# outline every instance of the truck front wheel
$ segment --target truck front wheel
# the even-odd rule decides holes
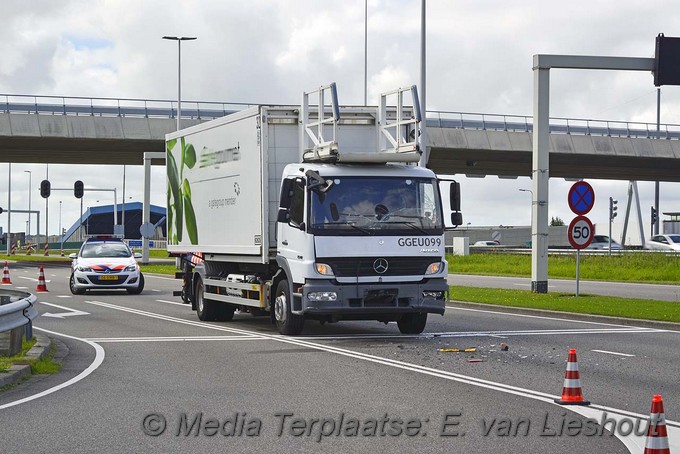
[[[233,319],[235,307],[226,303],[221,303],[216,301],[205,299],[204,285],[201,278],[196,277],[196,280],[194,298],[195,297],[197,316],[202,321],[229,321]]]
[[[414,313],[403,315],[401,319],[397,321],[398,328],[402,334],[419,334],[423,332],[425,328],[427,321],[427,313]]]
[[[304,317],[293,314],[291,310],[292,300],[288,283],[285,279],[280,281],[277,286],[274,304],[274,315],[277,327],[280,333],[286,335],[298,335],[302,332],[304,324]]]

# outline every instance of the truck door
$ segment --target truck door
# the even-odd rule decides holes
[[[312,243],[306,231],[306,181],[302,178],[296,178],[291,180],[284,180],[282,187],[281,205],[278,226],[278,255],[285,258],[292,275],[288,277],[295,283],[304,284],[305,264],[313,261],[313,250],[309,250]],[[284,190],[288,194],[283,194]]]

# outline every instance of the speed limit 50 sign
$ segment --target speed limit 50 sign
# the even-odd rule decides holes
[[[568,234],[568,238],[571,245],[576,249],[584,249],[592,242],[594,235],[594,228],[592,223],[586,216],[576,216],[569,225]]]

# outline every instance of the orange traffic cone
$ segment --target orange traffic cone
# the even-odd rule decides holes
[[[6,261],[4,265],[2,281],[1,280],[0,284],[5,285],[10,285],[12,284],[9,273],[8,262]]]
[[[562,398],[553,400],[557,403],[565,405],[590,405],[590,401],[585,401],[582,394],[579,372],[576,354],[576,349],[571,348],[569,351],[568,359],[562,394]]]
[[[48,292],[46,285],[43,265],[40,265],[40,269],[38,283],[36,290],[36,292]]]
[[[669,444],[667,436],[667,431],[665,421],[665,415],[663,406],[662,395],[653,395],[650,419],[650,424],[648,430],[644,454],[670,454]]]

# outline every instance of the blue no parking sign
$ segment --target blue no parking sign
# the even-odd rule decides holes
[[[577,215],[585,215],[593,208],[595,200],[594,190],[590,184],[584,181],[575,182],[570,189],[568,195],[568,201],[570,209]]]

